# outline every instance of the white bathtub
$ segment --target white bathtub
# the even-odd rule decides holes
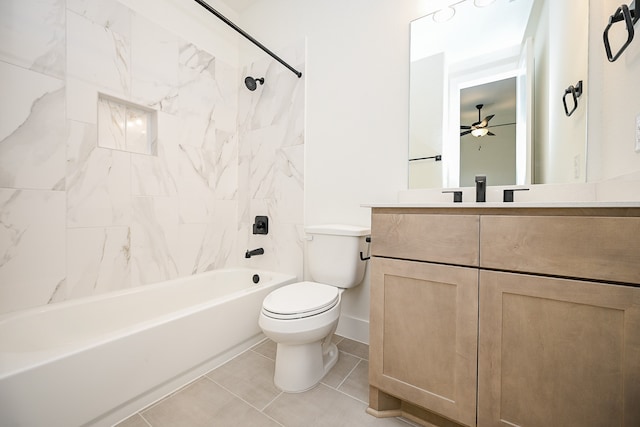
[[[218,270],[156,284],[46,306],[0,316],[0,425],[4,427],[23,426],[69,427],[86,425],[107,426],[117,422],[248,348],[263,338],[257,321],[264,296],[278,287],[296,281],[294,276],[270,272],[245,269]],[[257,273],[261,278],[257,286],[251,279]]]

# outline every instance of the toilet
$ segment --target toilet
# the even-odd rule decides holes
[[[368,252],[366,238],[370,233],[370,229],[357,226],[332,224],[305,227],[307,238],[307,256],[309,273],[313,281],[304,281],[284,286],[273,291],[264,299],[259,319],[259,324],[265,335],[277,343],[277,349],[274,382],[281,391],[293,393],[301,392],[314,388],[338,360],[338,349],[331,341],[337,326],[340,314],[342,292],[346,289],[359,285],[363,279],[367,260],[362,259]]]

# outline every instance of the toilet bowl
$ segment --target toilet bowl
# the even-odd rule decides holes
[[[279,288],[265,298],[259,324],[266,336],[277,343],[276,367],[273,381],[280,390],[287,392],[302,392],[314,387],[335,364],[338,358],[338,350],[331,340],[338,323],[340,312],[341,294],[337,288],[313,282],[302,282]],[[300,296],[305,300],[305,292],[310,295],[324,294],[325,299],[314,307],[286,309],[285,298],[294,297],[288,302],[297,301],[294,296]],[[330,291],[336,291],[333,298]],[[274,300],[280,300],[279,306]]]
[[[337,361],[339,353],[337,347],[331,341],[338,324],[341,307],[341,299],[344,289],[356,286],[363,280],[365,262],[359,254],[367,250],[365,238],[369,233],[369,228],[341,225],[312,226],[304,229],[310,237],[307,249],[311,274],[315,280],[329,279],[332,283],[326,282],[303,281],[282,287],[270,293],[264,300],[259,319],[259,324],[265,335],[277,343],[276,365],[274,376],[274,384],[283,391],[292,393],[306,391],[316,386]]]

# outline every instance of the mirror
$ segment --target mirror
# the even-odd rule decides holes
[[[409,188],[448,188],[474,185],[474,175],[487,175],[488,185],[522,185],[554,183],[586,182],[586,152],[588,21],[589,11],[583,0],[567,0],[559,3],[546,0],[442,0],[429,14],[411,22]],[[563,104],[563,95],[570,86],[577,86],[579,81],[583,81],[583,91],[574,114],[567,116]],[[571,95],[566,102],[573,106]]]

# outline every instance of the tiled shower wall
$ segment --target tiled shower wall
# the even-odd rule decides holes
[[[247,265],[274,269],[302,276],[304,86],[301,79],[286,75],[266,59],[240,70],[112,0],[7,0],[0,2],[0,230],[0,313],[146,284],[218,268]],[[98,147],[97,93],[158,110],[157,155],[138,154]],[[268,84],[250,93],[243,86],[241,72],[264,74]],[[269,236],[251,235],[253,215],[270,215],[271,228]],[[265,256],[244,260],[246,248],[265,247]],[[299,67],[303,63],[304,45],[289,49]]]

